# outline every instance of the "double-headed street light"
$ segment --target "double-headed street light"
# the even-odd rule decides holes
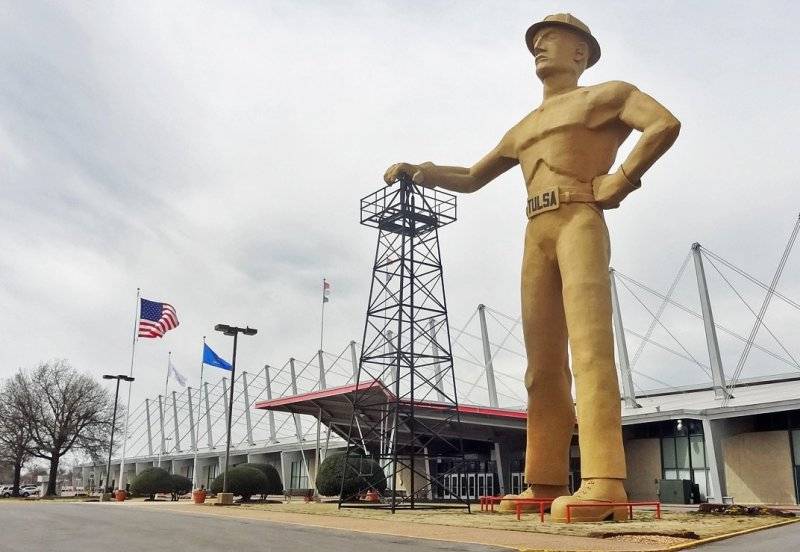
[[[231,430],[234,395],[236,360],[238,333],[251,336],[257,334],[257,329],[247,327],[243,328],[222,324],[217,324],[213,329],[234,338],[231,373],[230,397],[228,403],[227,426],[227,438],[225,458],[225,469],[223,475],[223,488],[222,493],[228,493],[227,480],[231,439]]]
[[[112,426],[110,440],[105,487],[103,490],[104,494],[110,483],[111,459],[112,455],[117,409],[120,380],[128,382],[133,382],[135,378],[125,375],[102,375],[103,379],[116,379],[116,387],[112,420]]]

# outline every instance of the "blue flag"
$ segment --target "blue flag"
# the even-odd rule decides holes
[[[228,370],[232,370],[232,365],[223,359],[219,356],[206,344],[204,344],[203,357],[203,363],[223,369]]]

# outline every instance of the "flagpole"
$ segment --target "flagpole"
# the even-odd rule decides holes
[[[200,433],[201,407],[201,398],[203,385],[204,361],[204,357],[201,355],[201,361],[200,384],[198,391],[198,419],[197,423],[195,445],[193,467],[193,478],[192,487],[195,491],[198,487],[197,483],[198,479],[197,468],[198,460],[199,438]],[[206,336],[203,336],[203,351],[205,351],[206,340]]]
[[[123,477],[125,465],[126,448],[128,437],[128,430],[132,382],[128,384],[128,393],[126,405],[126,409],[122,455],[120,463],[120,471],[118,489],[123,491]],[[140,312],[140,288],[137,287],[133,332],[131,357],[129,377],[133,377],[135,354],[138,332],[138,324]]]
[[[320,340],[319,351],[323,350],[324,321],[324,316],[326,299],[325,292],[325,285],[326,281],[324,277],[323,280],[322,298],[321,317]]]
[[[164,429],[164,425],[163,420],[164,416],[164,412],[167,408],[167,403],[166,405],[167,397],[168,383],[170,374],[171,358],[171,351],[168,351],[168,357],[167,370],[163,398],[164,396],[163,406],[161,406],[162,410],[159,414],[161,421],[161,429],[162,433],[161,438],[161,443],[159,447],[159,452],[158,456],[157,467],[161,468],[162,457],[164,453],[164,444],[166,441],[163,429]],[[161,405],[161,401],[159,401],[159,405]],[[171,468],[169,473],[172,473]]]
[[[171,351],[168,351],[168,360],[166,374],[164,392],[164,403],[166,406],[166,399],[167,395],[169,378],[170,374],[171,358]]]

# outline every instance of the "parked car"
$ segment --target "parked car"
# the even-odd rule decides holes
[[[60,496],[69,497],[77,496],[86,495],[86,492],[83,486],[62,486],[59,491]]]
[[[0,496],[5,497],[10,497],[13,491],[13,485],[3,485],[1,486],[0,487]]]
[[[38,486],[29,484],[30,485],[26,485],[20,486],[19,493],[20,496],[25,497],[34,496],[38,496],[40,490]]]

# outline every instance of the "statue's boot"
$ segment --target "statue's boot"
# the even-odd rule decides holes
[[[569,495],[568,487],[564,485],[544,485],[532,484],[524,491],[518,495],[504,495],[496,511],[505,512],[516,512],[516,504],[513,499],[522,498],[555,498]],[[521,510],[527,512],[538,511],[539,506],[536,504],[523,504]],[[545,512],[549,509],[549,505],[545,505]]]
[[[592,504],[593,506],[570,508],[570,520],[578,522],[619,521],[627,519],[628,513],[628,507],[612,507],[608,503],[621,502],[628,502],[622,479],[600,478],[583,479],[580,488],[571,496],[562,496],[553,502],[551,508],[551,522],[567,522],[567,504]]]

